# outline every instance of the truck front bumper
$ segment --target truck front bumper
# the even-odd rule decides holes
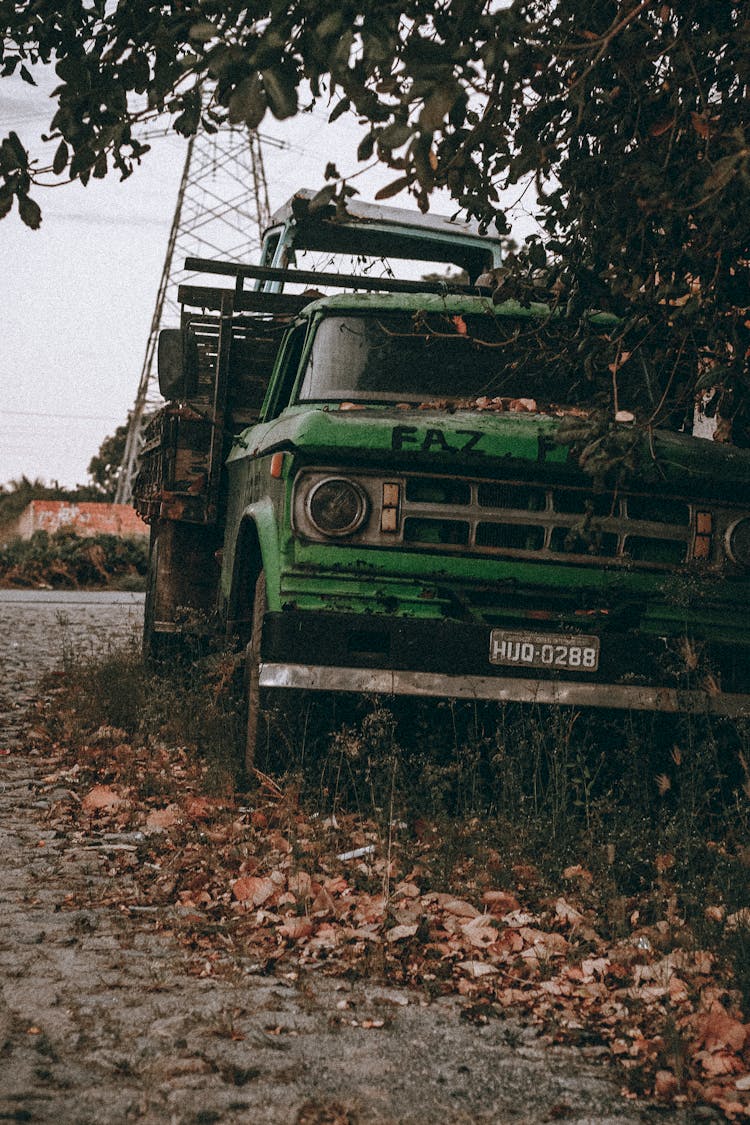
[[[489,664],[489,626],[451,621],[424,621],[401,617],[324,612],[287,611],[265,615],[259,674],[262,688],[430,697],[672,712],[708,713],[725,716],[750,716],[750,692],[744,690],[743,676],[729,675],[733,690],[719,690],[714,678],[708,691],[697,676],[676,684],[665,683],[657,662],[660,639],[603,633],[600,670],[585,679],[571,672],[534,676]],[[745,652],[737,656],[741,669],[749,668]]]
[[[523,678],[466,676],[383,669],[367,669],[264,662],[260,666],[260,685],[267,688],[291,688],[319,691],[340,691],[371,695],[404,695],[418,697],[437,697],[478,700],[674,712],[707,713],[726,716],[750,716],[750,695],[730,694],[633,685],[569,682]]]

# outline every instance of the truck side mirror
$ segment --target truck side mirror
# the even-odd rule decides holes
[[[168,400],[183,399],[195,393],[197,377],[197,347],[195,339],[192,335],[186,335],[182,329],[163,329],[159,332],[157,354],[157,366],[159,389],[163,397]]]

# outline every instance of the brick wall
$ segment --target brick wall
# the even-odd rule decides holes
[[[68,528],[82,536],[102,534],[109,534],[124,538],[146,538],[149,534],[149,528],[130,505],[124,504],[85,502],[77,503],[63,501],[36,500],[31,502],[13,525],[6,530],[5,538],[19,537],[27,540],[35,531],[44,530],[51,534],[62,528]]]

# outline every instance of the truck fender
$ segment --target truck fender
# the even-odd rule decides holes
[[[225,547],[224,564],[227,580],[227,632],[239,636],[242,641],[252,624],[252,605],[257,578],[263,569],[266,574],[268,593],[272,608],[278,608],[280,573],[280,557],[278,529],[274,507],[270,500],[264,499],[250,505],[243,511],[230,553]]]

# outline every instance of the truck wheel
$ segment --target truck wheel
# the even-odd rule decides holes
[[[261,690],[259,680],[260,650],[264,617],[267,609],[266,578],[262,570],[256,582],[254,598],[251,637],[246,652],[247,706],[247,717],[245,765],[248,776],[253,770],[257,752],[265,746],[268,735],[268,724],[267,717],[261,706]]]

